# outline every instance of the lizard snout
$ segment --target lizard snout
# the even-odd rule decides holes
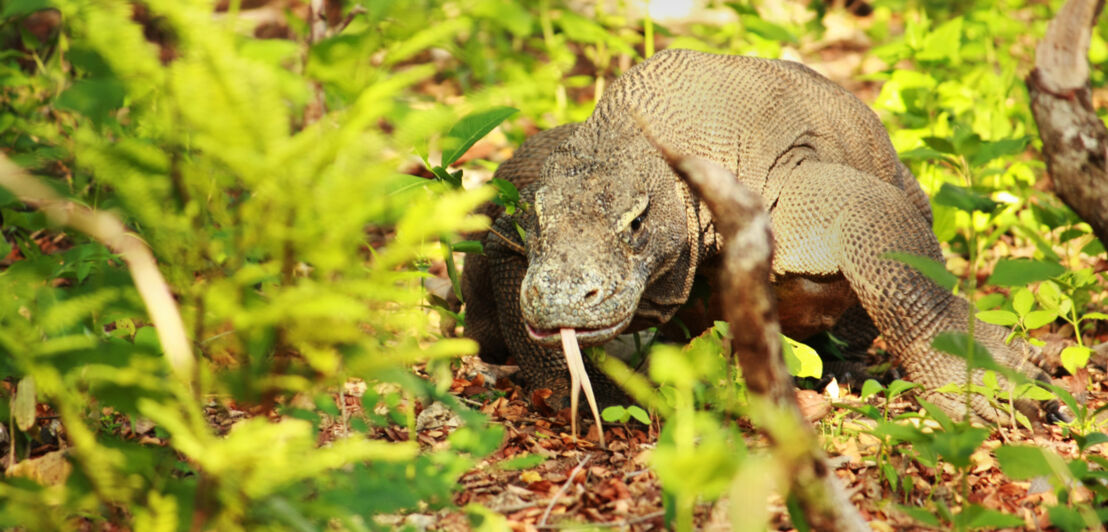
[[[521,311],[530,337],[544,345],[560,345],[558,331],[563,328],[574,328],[577,332],[579,341],[585,345],[594,345],[605,342],[618,335],[631,321],[641,293],[633,295],[627,293],[625,279],[609,280],[593,271],[580,269],[567,275],[565,269],[549,272],[538,263],[528,270],[521,287],[520,300]]]

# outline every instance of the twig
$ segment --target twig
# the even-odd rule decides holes
[[[342,32],[353,20],[357,15],[364,14],[368,12],[363,5],[359,4],[354,6],[346,16],[335,28],[335,33],[337,34]]]
[[[159,271],[154,257],[147,245],[138,235],[131,233],[117,217],[107,212],[95,210],[62,198],[49,187],[32,177],[0,153],[0,185],[15,194],[22,202],[40,209],[54,223],[71,227],[88,235],[118,254],[126,263],[141,298],[147,308],[168,362],[175,375],[185,383],[192,383],[195,362],[180,313],[169,287]]]
[[[559,499],[568,491],[569,487],[573,482],[576,476],[580,471],[591,459],[595,455],[587,455],[571,472],[567,479],[560,488],[558,492],[554,496],[546,508],[538,525],[540,527],[545,525],[554,506]]]
[[[502,234],[493,227],[489,227],[488,231],[502,240],[509,248],[518,253],[522,255],[526,256],[526,249],[511,239]]]

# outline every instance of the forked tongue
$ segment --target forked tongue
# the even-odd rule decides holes
[[[571,422],[572,435],[577,438],[577,415],[580,390],[583,388],[598,430],[600,447],[606,448],[601,421],[590,380],[587,374],[580,349],[577,341],[575,328],[560,328],[563,348],[570,374]]]

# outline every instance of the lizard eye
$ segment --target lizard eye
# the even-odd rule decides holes
[[[634,219],[630,222],[630,228],[632,231],[637,233],[642,227],[643,221],[644,223],[645,212]]]

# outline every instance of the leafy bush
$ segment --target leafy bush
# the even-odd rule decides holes
[[[499,444],[501,432],[473,413],[451,438],[451,449],[421,454],[415,441],[388,442],[365,437],[381,422],[374,410],[388,406],[411,426],[416,400],[446,397],[433,380],[413,379],[400,367],[474,352],[473,342],[431,337],[418,264],[442,254],[440,242],[485,223],[467,213],[491,195],[486,189],[466,191],[397,173],[412,147],[448,128],[456,111],[405,99],[406,88],[436,75],[431,65],[395,66],[463,29],[455,23],[419,33],[399,26],[397,14],[378,8],[357,18],[343,31],[306,48],[293,40],[251,39],[234,16],[213,17],[207,4],[152,0],[144,3],[55,1],[56,33],[41,41],[25,32],[27,16],[42,16],[43,1],[10,3],[3,9],[4,39],[22,41],[23,51],[4,55],[2,133],[10,157],[76,204],[115,213],[150,246],[175,296],[199,359],[194,375],[173,373],[122,259],[100,243],[59,229],[7,192],[0,193],[5,242],[13,242],[17,254],[0,275],[0,344],[2,376],[21,380],[12,410],[36,399],[50,406],[63,423],[73,470],[64,484],[45,487],[13,478],[0,482],[0,524],[40,529],[73,527],[76,520],[129,522],[137,528],[317,527],[338,521],[348,528],[374,527],[373,515],[429,504],[448,504],[458,476]],[[164,447],[143,445],[137,433],[109,422],[117,416],[153,422]],[[370,389],[355,412],[330,394],[352,378],[365,379]],[[211,424],[233,407],[261,414],[219,435]],[[27,454],[37,429],[21,423],[17,452]],[[333,439],[320,431],[341,423],[347,436]],[[378,52],[386,54],[379,65],[365,59]]]

